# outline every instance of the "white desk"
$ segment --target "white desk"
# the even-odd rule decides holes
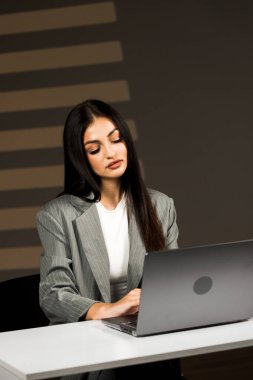
[[[172,358],[177,358],[238,348],[253,346],[253,320],[245,322],[160,335],[138,338],[114,330],[102,325],[101,321],[95,321],[83,322],[1,333],[0,338],[0,380],[26,379],[40,379],[92,371],[109,368],[155,361]]]

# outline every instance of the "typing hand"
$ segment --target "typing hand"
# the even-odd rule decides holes
[[[139,309],[141,289],[135,288],[128,293],[118,301],[113,303],[101,303],[101,302],[93,304],[88,311],[86,315],[86,320],[96,319],[100,319],[135,314]]]

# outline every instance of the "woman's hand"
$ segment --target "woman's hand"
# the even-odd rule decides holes
[[[92,305],[87,312],[85,320],[97,320],[105,318],[122,316],[131,314],[135,314],[139,309],[141,289],[135,288],[123,297],[118,301],[113,303],[103,303],[99,302]]]

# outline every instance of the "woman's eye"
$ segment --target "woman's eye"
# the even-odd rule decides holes
[[[98,148],[89,152],[88,153],[92,155],[94,155],[98,153],[100,149]]]
[[[122,138],[120,137],[112,141],[113,143],[117,143],[122,141]]]

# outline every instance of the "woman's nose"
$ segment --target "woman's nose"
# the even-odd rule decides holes
[[[109,158],[113,157],[115,153],[115,150],[112,144],[107,144],[105,147],[105,149],[106,157]]]

